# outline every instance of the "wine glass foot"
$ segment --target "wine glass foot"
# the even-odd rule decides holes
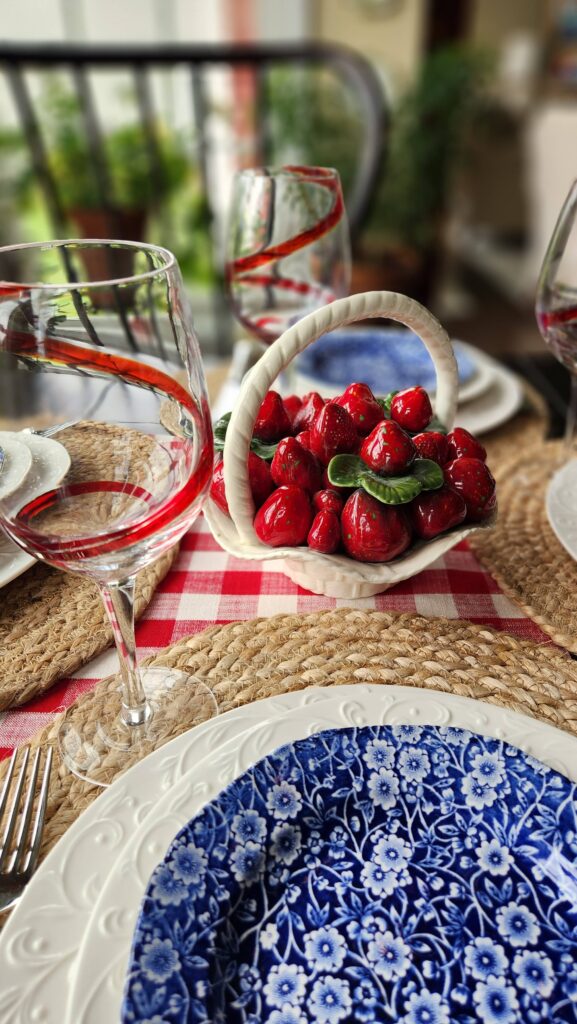
[[[218,706],[213,693],[202,681],[179,670],[160,667],[149,667],[140,672],[147,703],[147,717],[143,724],[129,724],[122,704],[120,689],[106,698],[106,718],[91,717],[83,710],[73,707],[67,711],[58,731],[59,752],[63,762],[74,775],[89,784],[101,787],[108,787],[118,775],[182,731],[179,727],[185,714],[187,722],[197,726],[218,714]]]

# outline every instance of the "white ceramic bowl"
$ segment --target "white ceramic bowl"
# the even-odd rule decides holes
[[[386,317],[410,327],[422,340],[434,363],[437,381],[435,405],[436,414],[450,430],[454,421],[458,390],[457,366],[450,340],[445,330],[427,309],[407,296],[391,292],[368,292],[341,299],[313,312],[289,328],[265,353],[244,379],[229,423],[223,453],[223,474],[230,519],[209,499],[205,507],[205,515],[215,538],[224,549],[241,558],[264,560],[282,560],[281,570],[295,582],[312,592],[328,596],[353,599],[377,594],[419,573],[479,526],[458,528],[431,541],[415,543],[404,555],[388,563],[361,563],[341,554],[325,555],[305,547],[270,547],[259,540],[253,528],[254,508],[247,473],[247,461],[254,424],[262,400],[279,374],[297,354],[325,333],[365,319]],[[481,528],[491,525],[490,519]]]

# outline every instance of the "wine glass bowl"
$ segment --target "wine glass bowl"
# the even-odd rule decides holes
[[[211,424],[199,348],[176,260],[169,251],[139,243],[69,240],[0,249],[0,425],[17,440],[33,429],[41,440],[44,433],[65,448],[71,467],[57,486],[41,487],[42,475],[34,467],[18,488],[3,488],[0,470],[0,524],[12,539],[34,557],[56,567],[88,576],[100,587],[120,657],[122,685],[117,717],[107,723],[64,723],[60,738],[63,757],[76,774],[92,777],[110,749],[133,750],[141,743],[152,744],[165,696],[175,680],[155,678],[154,693],[145,693],[135,657],[133,603],[136,573],[175,545],[196,518],[210,485],[213,456]],[[23,258],[22,281],[5,282],[2,264],[6,256]],[[124,277],[109,276],[120,270],[131,271]]]
[[[225,277],[230,302],[237,319],[265,345],[272,343],[294,322],[309,312],[347,294],[350,282],[350,246],[347,220],[338,172],[331,168],[288,166],[277,169],[262,167],[242,170],[235,175],[229,217]]]

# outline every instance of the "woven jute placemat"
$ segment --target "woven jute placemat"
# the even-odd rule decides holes
[[[523,712],[577,734],[577,664],[564,652],[552,645],[542,646],[463,621],[431,619],[413,615],[342,609],[306,615],[283,615],[214,627],[180,642],[149,659],[146,664],[173,668],[205,682],[215,694],[221,712],[268,696],[308,687],[356,683],[401,684],[460,694]],[[68,772],[57,756],[51,782],[43,849],[44,855],[102,790],[87,785]],[[166,742],[196,724],[190,683],[173,690],[163,706],[160,736],[156,745]],[[73,711],[76,716],[108,719],[111,695],[118,681],[111,677],[80,698]],[[111,752],[99,772],[103,781],[110,782],[134,760],[129,754]],[[56,745],[59,718],[35,736],[32,746]],[[0,766],[0,780],[6,767]]]
[[[553,473],[562,462],[562,442],[546,442],[514,452],[493,467],[497,485],[499,511],[494,529],[471,535],[469,541],[477,556],[495,579],[504,593],[513,600],[558,643],[577,655],[577,565],[558,541],[548,521],[545,504],[546,491]]]

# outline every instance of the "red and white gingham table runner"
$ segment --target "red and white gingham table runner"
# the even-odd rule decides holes
[[[183,540],[179,557],[159,588],[137,627],[136,635],[139,657],[144,657],[214,624],[284,613],[304,613],[349,606],[387,611],[411,612],[433,617],[462,618],[542,643],[552,643],[549,637],[500,591],[497,585],[482,567],[464,541],[419,575],[380,595],[355,601],[313,595],[299,587],[280,572],[276,562],[245,561],[229,555],[217,545],[202,516]],[[8,756],[14,747],[26,742],[34,733],[52,720],[56,713],[68,707],[78,695],[92,688],[97,681],[116,670],[116,654],[110,650],[79,670],[73,677],[60,681],[42,697],[31,701],[22,708],[0,713],[0,758]]]

